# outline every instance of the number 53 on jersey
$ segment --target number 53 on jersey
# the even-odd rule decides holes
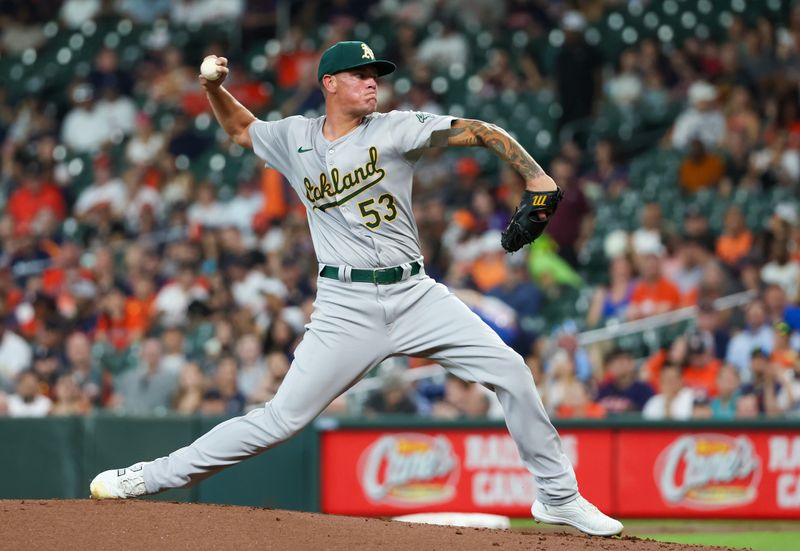
[[[398,213],[393,195],[386,193],[377,198],[377,204],[375,199],[368,199],[358,203],[359,210],[364,220],[365,218],[365,225],[372,230],[378,228],[384,220],[390,222],[396,218]]]

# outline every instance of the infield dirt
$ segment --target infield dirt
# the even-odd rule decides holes
[[[77,550],[86,551],[106,549],[178,551],[184,549],[289,550],[351,550],[412,551],[555,550],[563,551],[589,549],[654,551],[658,550],[721,549],[717,547],[690,546],[630,538],[592,538],[574,533],[544,533],[533,530],[499,530],[445,527],[404,523],[368,518],[349,517],[232,506],[141,501],[93,501],[86,500],[0,500],[0,550]]]

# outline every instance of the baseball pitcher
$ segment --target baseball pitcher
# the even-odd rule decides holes
[[[379,78],[396,70],[392,62],[377,59],[364,41],[338,42],[322,54],[317,75],[325,97],[325,115],[317,118],[295,116],[274,122],[259,121],[222,86],[228,71],[225,57],[214,58],[216,73],[205,64],[200,79],[217,120],[235,143],[253,150],[265,163],[284,174],[304,204],[319,266],[318,291],[311,320],[286,378],[271,401],[245,415],[225,421],[189,445],[159,459],[101,473],[90,483],[91,496],[98,499],[123,499],[189,486],[220,470],[265,451],[296,434],[365,373],[388,357],[401,354],[428,357],[464,380],[479,382],[495,391],[504,411],[507,425],[524,463],[536,479],[538,492],[531,511],[537,521],[571,525],[588,534],[608,536],[621,533],[623,525],[599,511],[579,494],[574,472],[562,449],[560,439],[545,411],[530,372],[523,360],[445,287],[426,275],[415,221],[412,215],[412,171],[423,150],[433,147],[486,147],[516,170],[526,181],[527,190],[501,241],[508,251],[515,251],[540,236],[562,197],[558,186],[508,133],[489,123],[419,112],[376,113]]]

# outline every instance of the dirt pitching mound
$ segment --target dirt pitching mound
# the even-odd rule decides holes
[[[444,527],[396,522],[368,518],[348,517],[231,506],[173,503],[150,501],[93,501],[88,500],[0,500],[0,548],[18,550],[63,549],[89,551],[103,549],[148,550],[217,549],[256,550],[376,550],[387,551],[414,550],[466,551],[505,550],[580,550],[587,549],[651,551],[677,549],[721,549],[663,543],[632,538],[592,538],[576,534]]]

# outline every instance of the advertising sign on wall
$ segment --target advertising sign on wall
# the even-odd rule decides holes
[[[616,436],[617,457],[618,514],[632,516],[687,516],[761,518],[797,517],[800,511],[800,436],[764,431],[723,431],[688,433],[677,431],[632,431],[619,431]]]
[[[449,429],[388,432],[364,430],[343,430],[323,433],[321,442],[322,462],[322,510],[330,513],[364,515],[388,515],[427,511],[471,512],[476,511],[514,516],[528,516],[535,493],[535,481],[522,462],[514,442],[504,429]],[[607,476],[592,474],[610,472],[611,437],[609,432],[579,431],[561,434],[563,447],[581,481],[582,492],[600,506],[610,506],[611,486]]]
[[[606,428],[561,431],[564,451],[574,467],[582,494],[609,514],[628,517],[794,518],[800,515],[800,436],[790,431],[756,430],[718,430],[628,429]],[[504,429],[427,428],[416,430],[379,430],[345,429],[321,433],[321,508],[326,513],[385,516],[422,512],[482,512],[518,517],[529,517],[536,484],[521,460],[513,440]]]

